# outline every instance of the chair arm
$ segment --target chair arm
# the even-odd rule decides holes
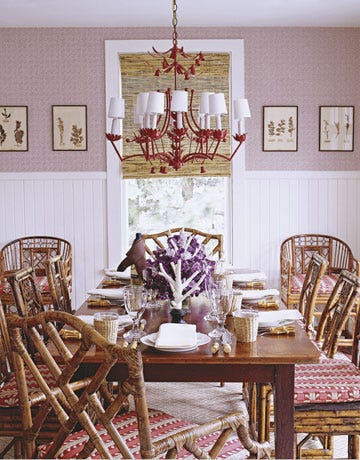
[[[360,260],[354,258],[353,261],[353,266],[352,270],[354,274],[355,273],[358,276],[360,276]]]

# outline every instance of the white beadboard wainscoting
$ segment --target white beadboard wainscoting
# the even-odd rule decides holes
[[[96,286],[103,275],[103,268],[107,266],[107,220],[106,197],[106,172],[42,173],[0,173],[0,208],[1,212],[0,231],[0,243],[1,247],[8,242],[19,237],[34,235],[45,235],[62,237],[71,242],[73,249],[73,307],[79,306],[85,298],[86,292],[89,288]]]
[[[242,174],[242,196],[236,198],[241,205],[241,215],[234,216],[235,225],[242,228],[234,228],[233,238],[242,237],[234,246],[239,253],[232,258],[243,266],[260,269],[269,275],[269,287],[279,287],[279,249],[281,241],[290,235],[310,232],[336,235],[346,241],[353,250],[355,257],[360,257],[360,172],[262,171],[247,171]],[[97,285],[103,274],[103,268],[108,266],[111,258],[119,262],[123,254],[109,255],[111,248],[117,245],[110,241],[109,235],[116,235],[107,223],[117,212],[109,206],[107,198],[107,177],[105,172],[72,172],[42,173],[0,173],[0,208],[1,212],[0,231],[0,246],[18,237],[29,235],[51,235],[65,238],[72,243],[74,253],[73,278],[74,282],[73,307],[79,306],[85,298],[87,290]]]
[[[319,171],[247,171],[244,175],[245,179],[243,232],[244,238],[242,261],[244,265],[254,268],[259,268],[269,275],[269,285],[276,288],[279,284],[279,250],[281,242],[290,235],[308,233],[317,233],[333,235],[342,239],[349,244],[356,258],[360,258],[360,171]]]

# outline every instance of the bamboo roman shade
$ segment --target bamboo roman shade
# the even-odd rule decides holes
[[[139,153],[140,147],[135,143],[127,143],[126,138],[132,138],[137,129],[134,120],[134,110],[137,94],[146,91],[164,90],[174,87],[173,75],[162,75],[158,77],[154,77],[155,70],[159,64],[158,60],[147,53],[134,53],[130,54],[119,54],[122,96],[125,100],[126,113],[123,122],[123,151],[128,155]],[[190,80],[186,81],[179,75],[177,82],[178,89],[195,89],[194,104],[195,109],[199,106],[199,96],[202,91],[224,92],[228,110],[231,111],[230,84],[230,53],[205,53],[205,60],[196,70],[196,76]],[[200,163],[191,163],[176,171],[169,167],[167,177],[194,176],[230,176],[230,161],[219,159],[211,161],[207,161],[205,165],[206,173],[200,174]],[[154,162],[157,174],[150,174],[151,164],[139,157],[126,161],[122,163],[123,178],[132,179],[136,178],[165,177],[159,173],[160,162]],[[223,129],[227,129],[228,133],[226,142],[222,143],[218,152],[225,155],[230,155],[231,147],[231,132],[229,124],[231,112],[222,117]]]

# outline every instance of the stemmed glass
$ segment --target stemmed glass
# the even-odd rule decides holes
[[[125,308],[127,313],[130,317],[133,323],[131,330],[124,334],[124,338],[129,342],[139,339],[146,334],[140,327],[140,321],[143,314],[145,310],[147,302],[147,292],[145,288],[141,286],[134,286],[130,285],[124,287],[124,298]]]
[[[231,306],[232,295],[232,291],[220,289],[215,290],[213,307],[214,309],[214,313],[216,317],[217,325],[212,331],[207,334],[211,337],[218,339],[226,337],[230,334],[228,330],[224,327],[225,323],[226,317],[230,310]]]
[[[147,303],[146,308],[152,310],[156,310],[160,308],[160,305],[157,299],[158,294],[158,290],[154,288],[147,288]],[[143,279],[146,287],[147,282],[151,277],[149,270],[145,269],[142,271]]]
[[[209,312],[204,316],[204,319],[210,322],[215,322],[217,321],[216,314],[216,309],[215,305],[216,293],[218,287],[214,281],[211,277],[206,284],[205,289],[205,294],[209,302],[210,308]]]

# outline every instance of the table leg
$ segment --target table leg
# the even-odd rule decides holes
[[[295,366],[290,364],[288,365],[277,365],[275,371],[274,394],[274,411],[275,433],[275,457],[281,459],[289,459],[294,458],[294,374]]]

